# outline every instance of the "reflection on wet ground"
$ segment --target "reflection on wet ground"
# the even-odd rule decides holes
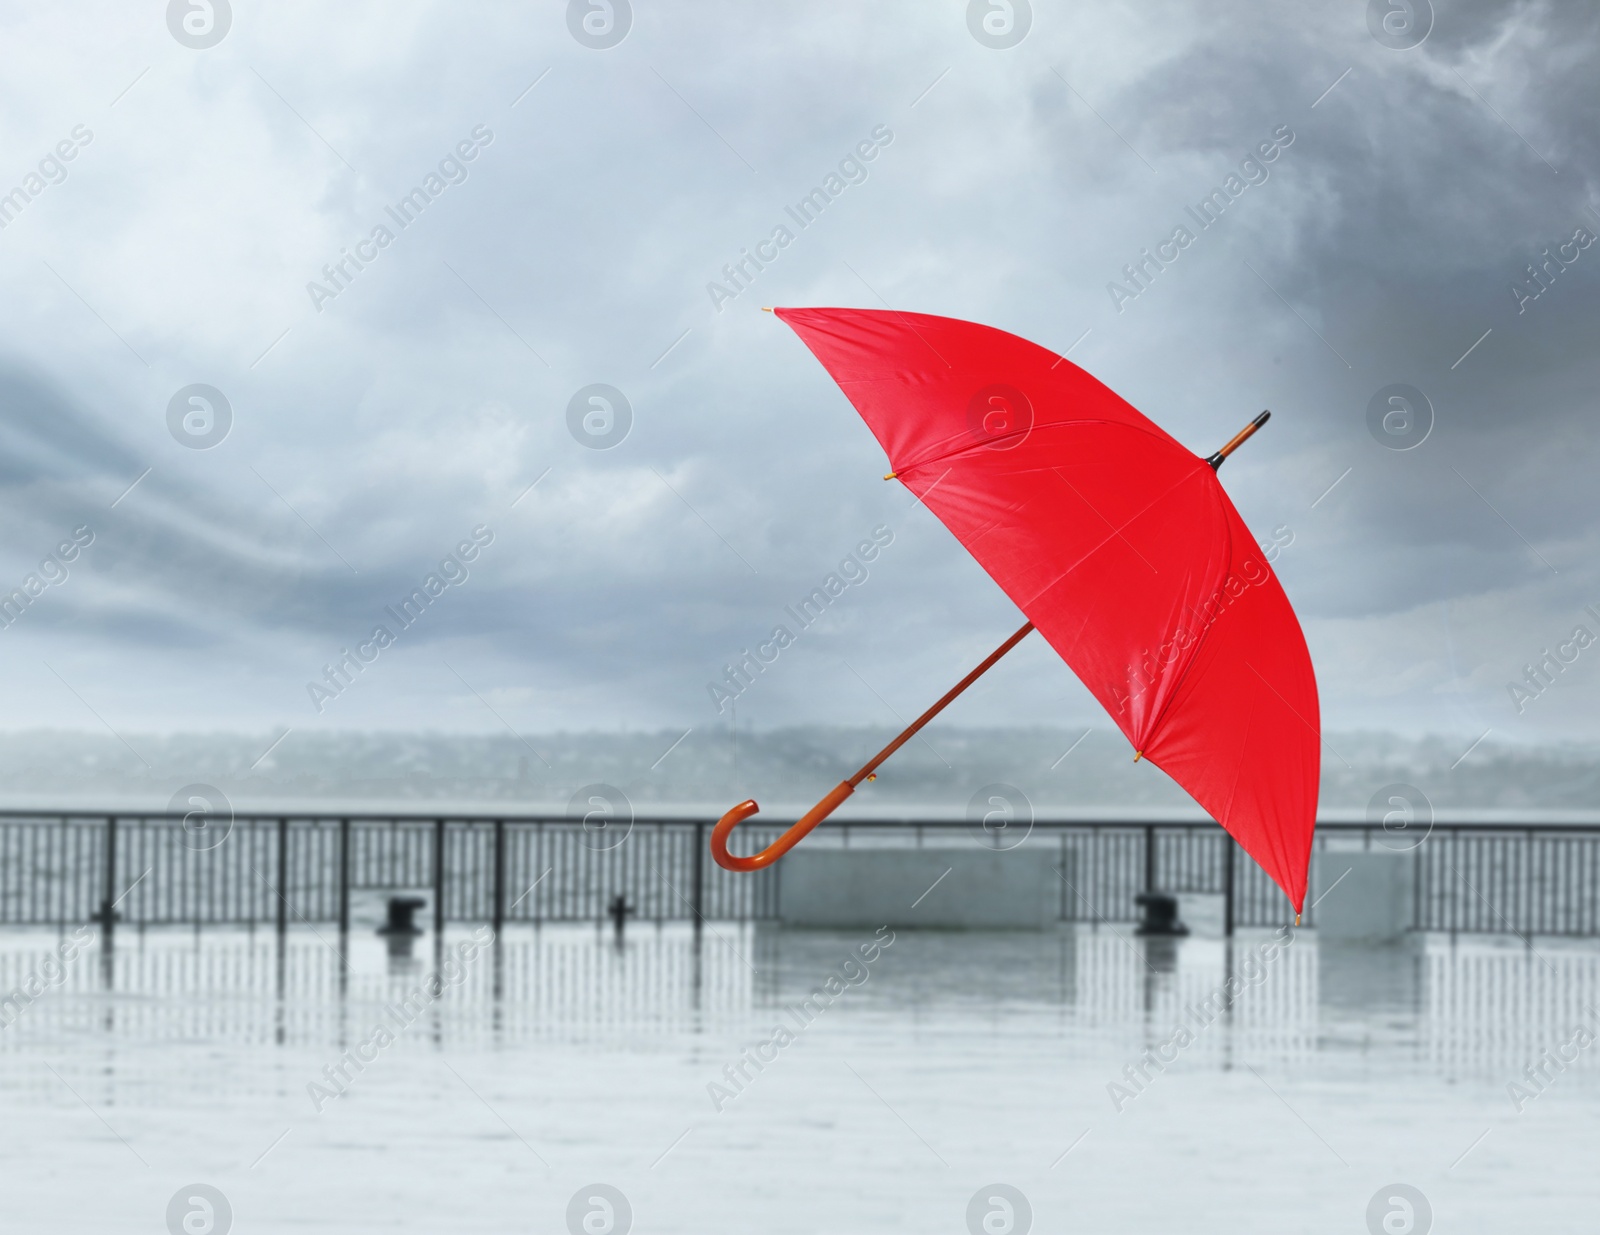
[[[10,1213],[55,1231],[157,1228],[173,1190],[199,1179],[227,1194],[241,1230],[561,1230],[575,1188],[603,1180],[628,1197],[639,1230],[961,1230],[973,1191],[1000,1180],[1027,1196],[1039,1230],[1283,1230],[1315,1217],[1317,1229],[1361,1231],[1373,1191],[1400,1180],[1423,1190],[1442,1229],[1567,1228],[1600,1197],[1582,1147],[1592,1142],[1596,1054],[1578,1034],[1600,1002],[1600,949],[1564,942],[1419,937],[1388,949],[1319,945],[1313,933],[1145,941],[1108,928],[1038,933],[829,933],[715,922],[698,935],[688,928],[520,928],[481,948],[466,927],[396,957],[373,933],[120,932],[110,952],[92,943],[66,958],[53,932],[0,935],[0,1024],[0,1143],[14,1167]]]

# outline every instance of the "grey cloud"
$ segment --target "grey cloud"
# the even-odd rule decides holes
[[[1413,629],[1422,606],[1505,601],[1503,620],[1461,633],[1464,677],[1516,660],[1595,591],[1591,348],[1598,250],[1519,316],[1508,281],[1593,200],[1596,18],[1560,4],[1449,4],[1422,48],[1391,53],[1366,35],[1363,7],[1047,12],[1013,52],[978,47],[955,16],[910,3],[843,12],[711,4],[645,21],[607,53],[579,47],[554,13],[415,10],[359,35],[346,15],[319,19],[313,58],[295,24],[234,34],[210,52],[158,68],[113,112],[67,183],[4,234],[16,262],[50,259],[151,362],[145,373],[102,326],[30,265],[0,420],[0,511],[19,567],[80,510],[102,509],[148,465],[153,472],[105,520],[88,569],[12,635],[114,663],[104,689],[132,701],[181,678],[204,709],[206,682],[238,674],[238,725],[281,719],[304,707],[303,682],[478,522],[498,534],[480,566],[325,725],[484,722],[442,658],[500,700],[515,725],[721,725],[704,685],[873,526],[889,521],[900,539],[871,579],[740,702],[741,723],[890,723],[883,700],[912,711],[1010,631],[1017,616],[952,540],[881,475],[881,453],[828,377],[763,303],[888,304],[988,321],[1058,348],[1091,331],[1072,356],[1202,452],[1269,403],[1276,420],[1224,476],[1252,527],[1296,529],[1280,568],[1318,652],[1330,717],[1346,726],[1381,723],[1396,707],[1368,652]],[[1118,315],[1104,285],[1281,123],[1296,144],[1147,295]],[[894,128],[894,145],[732,303],[715,312],[705,288],[878,123]],[[304,287],[478,123],[496,135],[478,161],[318,314]],[[1093,704],[1043,652],[961,705],[971,723],[1092,720]],[[157,416],[169,391],[202,372],[236,400],[234,435],[206,457],[176,449]],[[1364,426],[1367,398],[1396,380],[1425,389],[1439,417],[1430,441],[1407,455],[1383,451]],[[566,400],[591,381],[616,384],[635,407],[634,431],[614,451],[586,451],[565,429]],[[1405,714],[1460,725],[1437,699],[1449,672],[1424,659]],[[1463,475],[1563,573],[1557,579],[1454,472]],[[1562,171],[1558,177],[1456,76],[1457,70]],[[47,70],[63,95],[83,74],[68,50]],[[359,572],[350,572],[251,470],[277,488]],[[139,19],[108,15],[104,56]]]

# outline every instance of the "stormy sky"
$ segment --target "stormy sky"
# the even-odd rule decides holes
[[[875,441],[817,362],[762,305],[885,306],[983,321],[1065,352],[1202,455],[1266,407],[1274,419],[1222,472],[1237,507],[1275,559],[1317,664],[1326,725],[1532,742],[1600,737],[1600,653],[1571,642],[1579,624],[1600,636],[1595,411],[1600,235],[1600,10],[1577,4],[1332,0],[1271,4],[887,4],[532,4],[86,3],[11,8],[0,19],[0,216],[0,591],[40,581],[0,635],[9,729],[220,730],[382,728],[470,731],[726,727],[706,688],[878,528],[893,536],[862,577],[739,698],[740,725],[886,724],[915,715],[1022,620],[994,583],[886,471]],[[1041,639],[1023,644],[949,715],[965,725],[1103,723],[1092,700]],[[313,699],[306,685],[383,623],[395,636],[336,697]],[[1123,273],[1187,223],[1195,238],[1141,288]],[[409,628],[384,613],[433,575],[454,577]],[[1565,645],[1572,660],[1514,703],[1526,666]],[[832,177],[837,192],[803,230],[785,212]],[[723,269],[758,250],[775,255],[740,288]],[[1188,211],[1220,189],[1228,209],[1202,230]],[[93,533],[71,562],[40,565],[80,528]],[[479,528],[476,560],[440,567]],[[786,223],[793,242],[759,250]]]

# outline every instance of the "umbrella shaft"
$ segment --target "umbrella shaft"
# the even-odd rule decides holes
[[[853,789],[869,776],[887,759],[1028,634],[1035,628],[1030,620],[1020,628],[869,761],[858,770],[846,783]]]

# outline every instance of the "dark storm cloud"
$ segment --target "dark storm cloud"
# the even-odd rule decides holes
[[[228,491],[195,482],[172,467],[172,446],[152,463],[122,442],[114,426],[82,409],[41,376],[0,371],[0,515],[8,528],[7,555],[16,564],[5,584],[15,587],[37,558],[79,526],[92,530],[92,543],[72,566],[80,581],[51,595],[52,620],[79,637],[116,641],[133,653],[140,647],[234,646],[283,632],[304,637],[335,629],[362,636],[382,615],[382,606],[406,596],[440,566],[402,544],[391,544],[358,575],[310,532],[265,483],[245,470],[240,484]],[[441,534],[436,546],[439,557],[449,555],[467,528],[457,536]]]
[[[130,479],[139,471],[134,456],[104,434],[101,426],[40,377],[12,368],[0,371],[0,485],[13,489],[41,482],[54,482],[81,477],[85,471],[113,474],[125,473]]]
[[[1596,367],[1586,343],[1600,323],[1600,250],[1582,251],[1537,300],[1519,305],[1510,288],[1581,227],[1600,234],[1594,206],[1595,115],[1600,85],[1592,71],[1600,30],[1595,13],[1569,6],[1485,4],[1444,8],[1422,47],[1394,52],[1368,39],[1357,5],[1308,16],[1284,10],[1240,22],[1210,21],[1192,43],[1102,102],[1159,170],[1172,156],[1206,152],[1224,173],[1274,121],[1290,120],[1299,137],[1272,174],[1313,200],[1296,218],[1292,248],[1278,254],[1237,232],[1228,243],[1352,363],[1339,400],[1312,395],[1310,459],[1320,460],[1322,484],[1354,468],[1347,492],[1360,499],[1322,512],[1342,520],[1347,536],[1320,549],[1322,569],[1306,575],[1297,594],[1309,614],[1383,615],[1427,602],[1551,580],[1548,559],[1579,568],[1600,511],[1578,498],[1595,463],[1591,399]],[[1364,426],[1365,395],[1394,380],[1415,384],[1430,397],[1437,425],[1425,448],[1399,455],[1377,448]],[[1222,322],[1243,348],[1283,307],[1247,280]],[[1482,354],[1459,358],[1487,330]],[[1192,203],[1213,186],[1202,179],[1187,197]]]

